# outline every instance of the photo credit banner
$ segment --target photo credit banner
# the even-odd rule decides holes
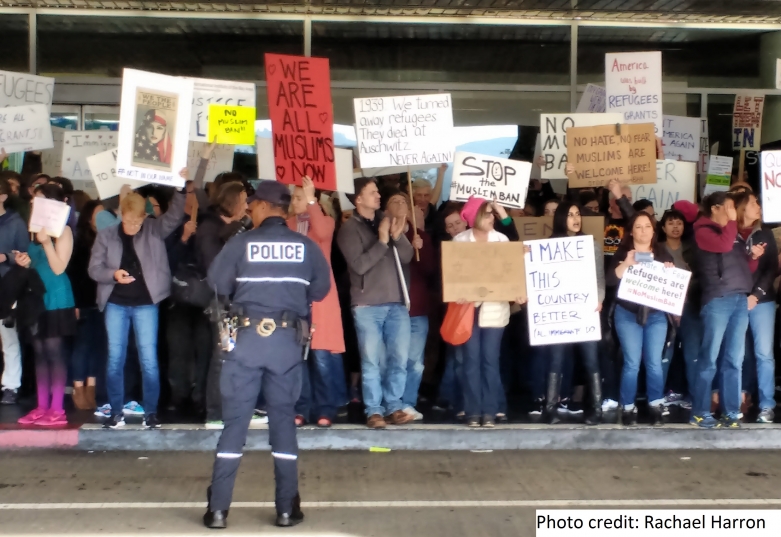
[[[695,162],[699,161],[699,156],[701,145],[700,141],[701,127],[701,119],[678,116],[670,116],[664,115],[663,120],[664,125],[662,138],[665,159]]]
[[[190,128],[190,141],[203,142],[211,141],[207,138],[208,127],[209,105],[214,104],[227,106],[256,107],[256,88],[254,83],[232,81],[192,78],[194,86],[193,101]],[[254,138],[248,145],[254,144]]]
[[[768,223],[776,223],[781,222],[781,151],[764,151],[760,153],[761,165],[762,212],[763,222]]]
[[[733,112],[733,150],[754,150],[759,151],[761,143],[761,130],[765,96],[757,94],[737,94],[735,98]]]
[[[0,70],[0,107],[31,105],[40,104],[45,106],[49,116],[51,110],[55,80],[54,78],[38,76],[27,73],[20,73]]]
[[[532,164],[527,162],[511,160],[464,152],[456,152],[449,199],[455,201],[466,201],[472,196],[488,200],[496,200],[505,207],[522,209],[525,203],[531,172]]]
[[[583,235],[574,237],[528,241],[523,243],[531,249],[525,256],[530,345],[535,346],[601,340],[600,314],[596,311],[599,305],[594,248],[594,236]]]
[[[450,94],[442,94],[354,99],[354,106],[356,122],[357,145],[361,168],[378,168],[398,166],[430,165],[434,168],[437,164],[453,162],[455,149],[452,137],[453,126],[452,103]]]
[[[254,125],[256,117],[256,111],[255,107],[229,106],[212,104],[209,108],[209,126],[207,138],[211,141],[216,141],[221,144],[238,145],[253,145],[255,141]]]
[[[304,176],[310,177],[317,189],[336,190],[336,178],[333,123],[333,106],[331,98],[329,59],[273,54],[265,54],[265,61],[268,93],[269,115],[271,120],[276,180],[283,183],[300,185]]]
[[[576,110],[576,113],[604,113],[606,108],[605,103],[606,93],[603,87],[589,83],[586,88],[581,98]]]
[[[664,211],[671,209],[673,204],[678,201],[683,200],[696,203],[696,163],[671,160],[656,160],[657,181],[655,184],[639,185],[630,185],[633,201],[646,199],[652,202],[657,215],[660,219]]]
[[[523,243],[518,242],[500,243],[456,242],[449,241],[441,243],[443,294],[443,302],[455,302],[461,299],[471,302],[496,301],[512,301],[526,296]]]
[[[540,114],[541,131],[540,135],[541,145],[541,154],[544,158],[545,162],[541,169],[541,179],[567,179],[566,173],[567,155],[567,140],[566,135],[567,129],[574,127],[587,127],[601,125],[615,125],[623,122],[623,115],[616,113],[609,114],[593,113],[586,113],[582,114]]]
[[[609,53],[605,54],[606,104],[606,112],[621,112],[624,116],[624,123],[654,123],[656,136],[661,137],[663,129],[662,94],[662,55],[660,51],[649,52]]]
[[[618,298],[630,302],[650,307],[657,310],[680,316],[682,312],[687,290],[691,276],[691,272],[675,268],[666,268],[663,263],[655,261],[650,263],[639,263],[627,268],[619,286]]]
[[[43,103],[34,105],[14,106],[0,109],[0,146],[7,154],[29,151],[43,150],[53,148],[54,144],[48,109]]]

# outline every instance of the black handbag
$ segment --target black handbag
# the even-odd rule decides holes
[[[193,265],[180,265],[172,279],[172,297],[175,302],[192,306],[204,309],[208,307],[214,295],[208,284],[206,278],[202,277]]]

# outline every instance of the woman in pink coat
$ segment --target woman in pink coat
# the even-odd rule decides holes
[[[331,270],[331,290],[324,300],[313,304],[312,313],[312,321],[314,332],[312,339],[308,375],[305,367],[301,397],[296,406],[296,425],[301,426],[310,418],[310,400],[314,398],[314,408],[317,418],[317,425],[321,427],[330,427],[336,415],[337,408],[347,403],[346,383],[342,355],[345,351],[345,347],[340,306],[334,276]],[[330,265],[331,245],[335,227],[334,219],[324,214],[316,199],[315,188],[310,178],[304,177],[302,187],[296,187],[292,197],[291,208],[295,216],[290,217],[287,222],[289,227],[305,235],[318,244]],[[309,380],[311,374],[311,388]]]

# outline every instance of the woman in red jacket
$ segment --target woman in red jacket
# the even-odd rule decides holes
[[[314,330],[311,345],[314,362],[312,372],[312,378],[314,401],[318,418],[317,425],[321,427],[330,427],[336,415],[337,408],[347,403],[346,385],[342,355],[345,351],[345,347],[339,300],[332,270],[331,271],[331,290],[324,300],[313,304],[312,309],[312,325]],[[292,197],[291,209],[294,214],[287,221],[289,227],[308,237],[318,244],[330,265],[331,248],[335,225],[334,219],[324,214],[322,209],[317,202],[314,184],[309,177],[303,177],[303,186],[296,187]],[[301,410],[296,417],[296,425],[303,425],[308,420],[310,391],[305,380],[298,406]]]

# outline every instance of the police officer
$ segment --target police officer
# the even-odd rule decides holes
[[[288,228],[285,219],[291,199],[288,187],[275,181],[263,181],[248,201],[255,229],[237,236],[229,241],[215,259],[208,272],[208,280],[219,296],[232,297],[231,313],[227,317],[233,320],[235,331],[225,329],[226,323],[222,322],[223,362],[220,383],[222,398],[224,429],[218,443],[211,485],[207,491],[208,509],[203,518],[206,527],[225,528],[234,485],[256,399],[262,387],[267,404],[270,443],[274,460],[276,484],[275,499],[278,526],[291,526],[303,520],[298,489],[297,459],[298,455],[294,407],[302,388],[303,353],[310,334],[308,319],[311,303],[324,299],[331,288],[329,267],[319,247],[308,238]]]

